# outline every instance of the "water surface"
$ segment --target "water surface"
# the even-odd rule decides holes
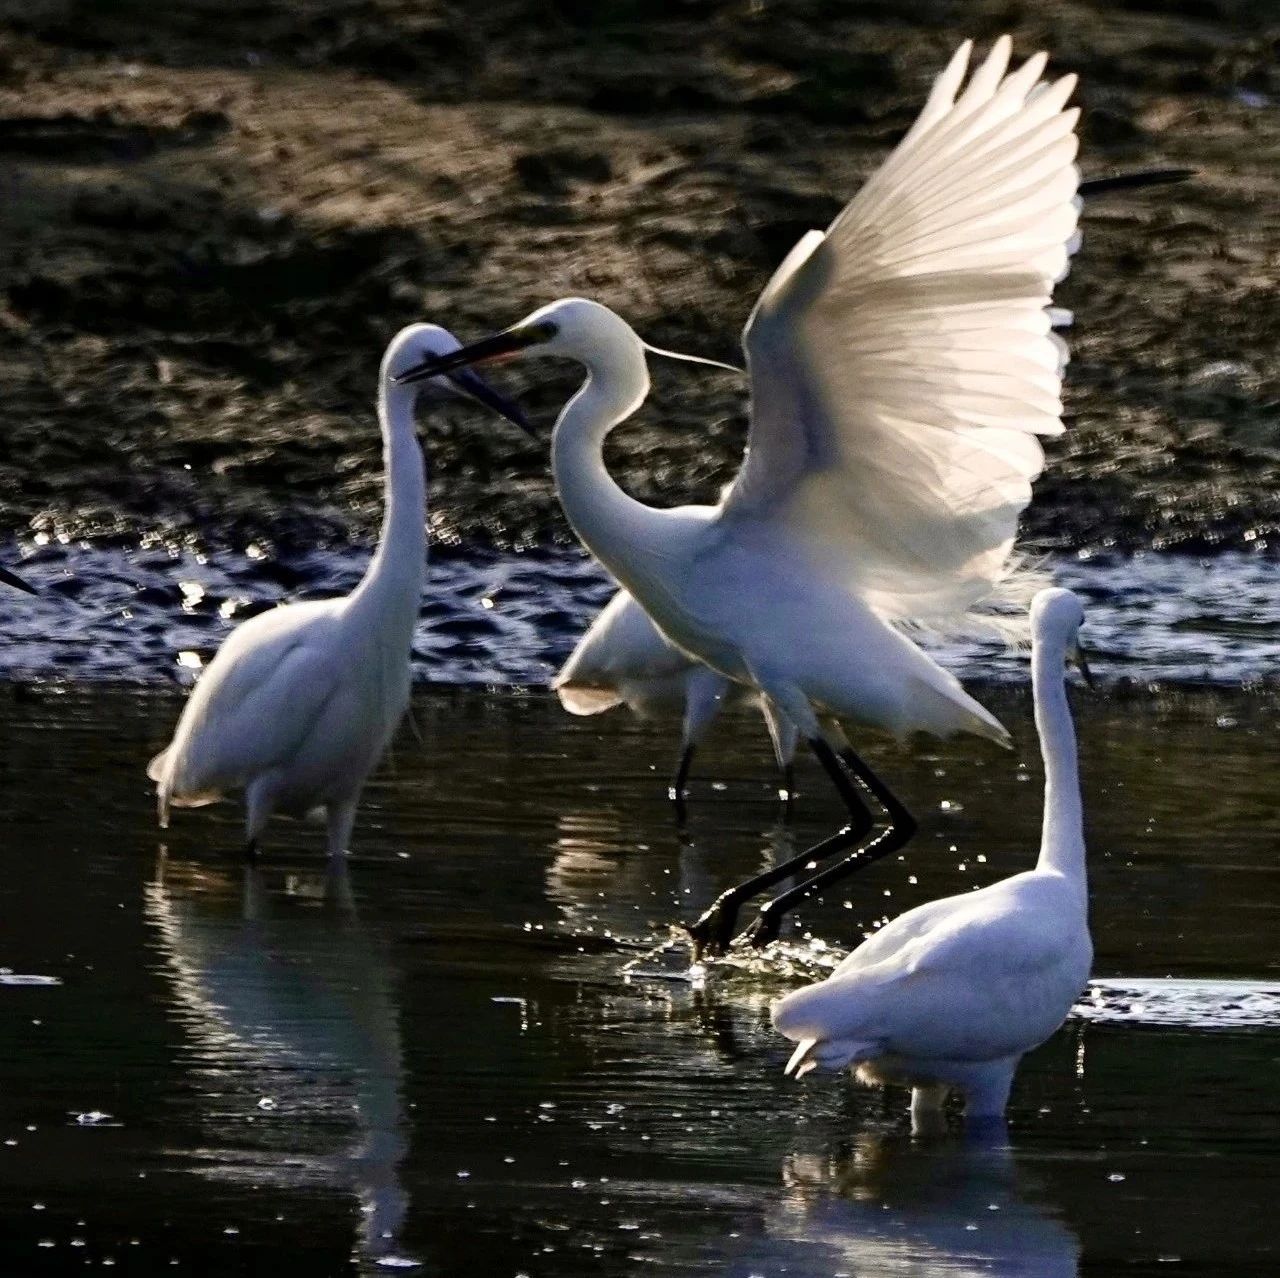
[[[279,555],[253,543],[242,554],[202,552],[154,541],[138,549],[42,538],[39,543],[9,546],[1,557],[42,588],[40,597],[7,595],[0,677],[56,678],[80,681],[190,682],[239,621],[283,602],[344,594],[356,584],[368,561],[368,551],[348,548]],[[1057,583],[1078,590],[1088,603],[1087,638],[1096,670],[1103,678],[1143,684],[1206,683],[1228,686],[1275,681],[1280,662],[1280,561],[1267,554],[1224,553],[1210,557],[1159,553],[1117,554],[1084,551],[1043,561]],[[463,685],[545,685],[615,588],[603,570],[579,549],[548,547],[513,553],[436,545],[430,551],[428,580],[412,657],[416,679]],[[1020,683],[1026,680],[1026,660],[999,641],[938,643],[926,635],[922,642],[966,679]]]
[[[0,1258],[7,1273],[40,1274],[114,1263],[130,1272],[389,1272],[414,1260],[427,1274],[580,1275],[668,1273],[754,1275],[1264,1273],[1278,1262],[1270,1209],[1280,1167],[1274,1110],[1280,896],[1272,758],[1277,697],[1206,690],[1156,695],[1077,696],[1084,750],[1099,985],[1060,1034],[1026,1059],[1013,1092],[1008,1140],[910,1139],[903,1095],[866,1092],[840,1077],[783,1078],[787,1046],[768,1029],[767,1002],[812,964],[913,903],[1026,867],[1037,839],[1040,776],[1025,694],[1008,689],[986,698],[1016,733],[1013,755],[970,742],[913,753],[869,737],[866,750],[922,819],[907,855],[852,879],[791,931],[793,962],[710,972],[703,983],[621,975],[729,882],[830,828],[837,814],[807,760],[790,824],[774,804],[764,728],[749,714],[729,714],[708,746],[686,829],[676,829],[662,792],[674,742],[666,731],[619,716],[575,722],[543,694],[424,693],[415,706],[426,746],[407,733],[367,793],[346,878],[325,876],[319,829],[279,822],[257,869],[242,865],[235,808],[182,813],[166,836],[157,832],[143,767],[180,708],[169,693],[8,691],[0,699],[1,918],[0,963]]]

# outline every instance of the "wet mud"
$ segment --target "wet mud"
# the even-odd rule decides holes
[[[67,534],[132,547],[147,532],[196,544],[289,551],[369,539],[377,527],[381,461],[371,402],[380,347],[399,324],[427,316],[473,338],[560,294],[585,293],[615,306],[652,341],[730,360],[751,301],[796,237],[831,218],[909,124],[932,75],[959,39],[1013,30],[1019,54],[1046,47],[1057,70],[1079,72],[1085,175],[1156,165],[1191,165],[1199,177],[1182,188],[1099,197],[1088,210],[1085,247],[1059,298],[1078,313],[1067,392],[1069,420],[1026,521],[1032,543],[1047,547],[1266,548],[1280,525],[1277,278],[1280,171],[1276,10],[1261,0],[1022,4],[692,0],[659,8],[629,1],[463,4],[389,0],[201,0],[161,7],[130,0],[27,0],[0,5],[0,532]],[[508,548],[568,540],[541,449],[460,408],[423,412],[433,467],[432,527],[439,540]],[[611,444],[611,462],[638,496],[661,503],[710,498],[735,471],[745,432],[745,398],[729,375],[659,368],[649,405]],[[573,370],[542,365],[509,372],[545,430],[573,379]]]

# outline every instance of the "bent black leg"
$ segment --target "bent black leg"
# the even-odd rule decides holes
[[[889,819],[889,827],[868,843],[855,849],[846,857],[828,866],[767,903],[762,909],[747,938],[751,946],[760,947],[777,938],[783,917],[800,903],[813,899],[827,887],[841,880],[857,870],[901,849],[917,833],[916,821],[901,802],[852,749],[844,749],[839,756],[849,771],[871,794],[884,809]]]
[[[259,858],[259,846],[257,838],[248,840],[245,846],[244,853],[245,860],[250,864],[255,864]]]
[[[855,779],[823,739],[809,739],[809,745],[827,771],[849,810],[850,820],[840,831],[794,857],[750,878],[721,894],[706,912],[688,929],[693,940],[696,957],[724,953],[731,941],[741,906],[752,897],[838,853],[861,844],[874,827],[874,820]]]

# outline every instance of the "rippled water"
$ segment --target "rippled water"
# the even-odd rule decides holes
[[[238,813],[230,807],[184,813],[162,840],[141,769],[180,707],[171,693],[0,691],[0,918],[0,1259],[5,1273],[59,1273],[112,1262],[130,1272],[390,1272],[414,1262],[427,1274],[1023,1275],[1271,1272],[1278,1260],[1268,1204],[1280,1163],[1274,1107],[1279,898],[1273,769],[1277,696],[1210,691],[1077,697],[1088,796],[1097,983],[1075,1020],[1025,1061],[1014,1090],[1008,1140],[910,1139],[901,1094],[884,1097],[831,1077],[783,1078],[787,1046],[768,1029],[767,1004],[802,968],[850,945],[880,917],[1026,866],[1038,836],[1039,775],[1025,694],[1011,689],[989,697],[1019,742],[1013,756],[970,742],[912,754],[871,738],[866,748],[922,820],[908,854],[852,880],[792,930],[781,960],[711,969],[702,983],[622,975],[729,881],[829,829],[837,815],[807,760],[789,825],[771,802],[768,742],[752,716],[730,714],[708,746],[687,827],[676,828],[662,791],[673,743],[664,731],[616,715],[583,723],[562,715],[547,696],[438,691],[418,698],[426,748],[406,737],[368,792],[347,877],[325,877],[319,830],[280,822],[258,869],[238,861]]]
[[[0,676],[143,681],[189,680],[239,620],[286,600],[334,596],[352,589],[366,563],[363,552],[320,551],[279,560],[255,545],[245,555],[213,557],[156,544],[141,550],[54,542],[12,549],[7,558],[42,588],[41,598],[5,596],[5,643],[0,648]],[[1225,554],[1206,559],[1152,552],[1138,555],[1070,557],[1047,561],[1057,580],[1080,591],[1089,601],[1088,640],[1101,676],[1140,683],[1201,682],[1227,685],[1275,681],[1280,665],[1280,561],[1263,555]],[[435,548],[414,654],[417,677],[450,684],[545,685],[613,590],[603,572],[575,548],[531,550],[520,554]],[[995,643],[939,646],[940,659],[971,677],[1005,682],[1025,680],[1026,661]]]

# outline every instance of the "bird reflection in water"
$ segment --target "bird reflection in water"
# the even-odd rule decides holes
[[[1078,1274],[1080,1247],[1076,1236],[1051,1207],[1034,1200],[1035,1190],[1015,1160],[1003,1129],[993,1129],[980,1138],[920,1141],[898,1135],[862,1134],[849,1153],[834,1157],[791,1154],[782,1163],[783,1196],[764,1222],[770,1239],[787,1245],[788,1272],[794,1275],[817,1274],[929,1275],[933,1278],[962,1278],[996,1275],[1006,1278],[1069,1278]]]
[[[345,866],[339,862],[323,873],[295,873],[249,865],[232,868],[171,860],[162,847],[153,878],[145,887],[145,914],[156,931],[171,982],[175,1012],[188,1034],[194,1075],[210,1082],[200,1093],[202,1123],[222,1138],[244,1121],[242,1148],[199,1150],[213,1175],[294,1190],[336,1184],[356,1193],[362,1215],[355,1261],[413,1263],[397,1253],[408,1202],[400,1177],[406,1146],[399,1019],[387,957],[361,924]],[[338,1153],[324,1147],[327,1126],[349,1129],[354,1111],[357,1132]]]

